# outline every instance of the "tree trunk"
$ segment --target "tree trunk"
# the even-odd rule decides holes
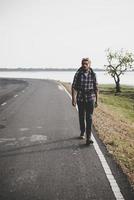
[[[121,92],[120,81],[119,77],[117,77],[116,86],[116,93],[117,93]]]

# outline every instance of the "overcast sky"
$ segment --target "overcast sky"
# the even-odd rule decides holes
[[[134,28],[133,24],[134,14],[134,0],[0,0],[0,67],[57,67],[61,68],[72,67],[76,67],[80,66],[81,58],[86,57],[90,57],[92,61],[92,67],[102,68],[106,64],[105,51],[109,46],[111,49],[116,50],[123,48],[134,52]]]

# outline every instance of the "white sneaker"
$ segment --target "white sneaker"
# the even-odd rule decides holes
[[[84,135],[80,135],[80,139],[85,139],[85,136]]]

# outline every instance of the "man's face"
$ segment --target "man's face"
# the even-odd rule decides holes
[[[91,62],[87,61],[83,61],[82,66],[85,71],[86,71],[90,68],[91,64]]]

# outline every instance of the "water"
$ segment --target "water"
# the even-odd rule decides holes
[[[11,72],[4,71],[0,72],[0,77],[13,78],[27,78],[44,79],[51,79],[63,81],[72,83],[75,72],[76,71],[37,71],[33,72],[29,71],[13,71]],[[101,71],[96,71],[96,73],[97,79],[99,84],[114,84],[114,80],[107,72]],[[134,71],[132,72],[127,72],[123,75],[121,77],[121,84],[129,85],[134,86]]]

